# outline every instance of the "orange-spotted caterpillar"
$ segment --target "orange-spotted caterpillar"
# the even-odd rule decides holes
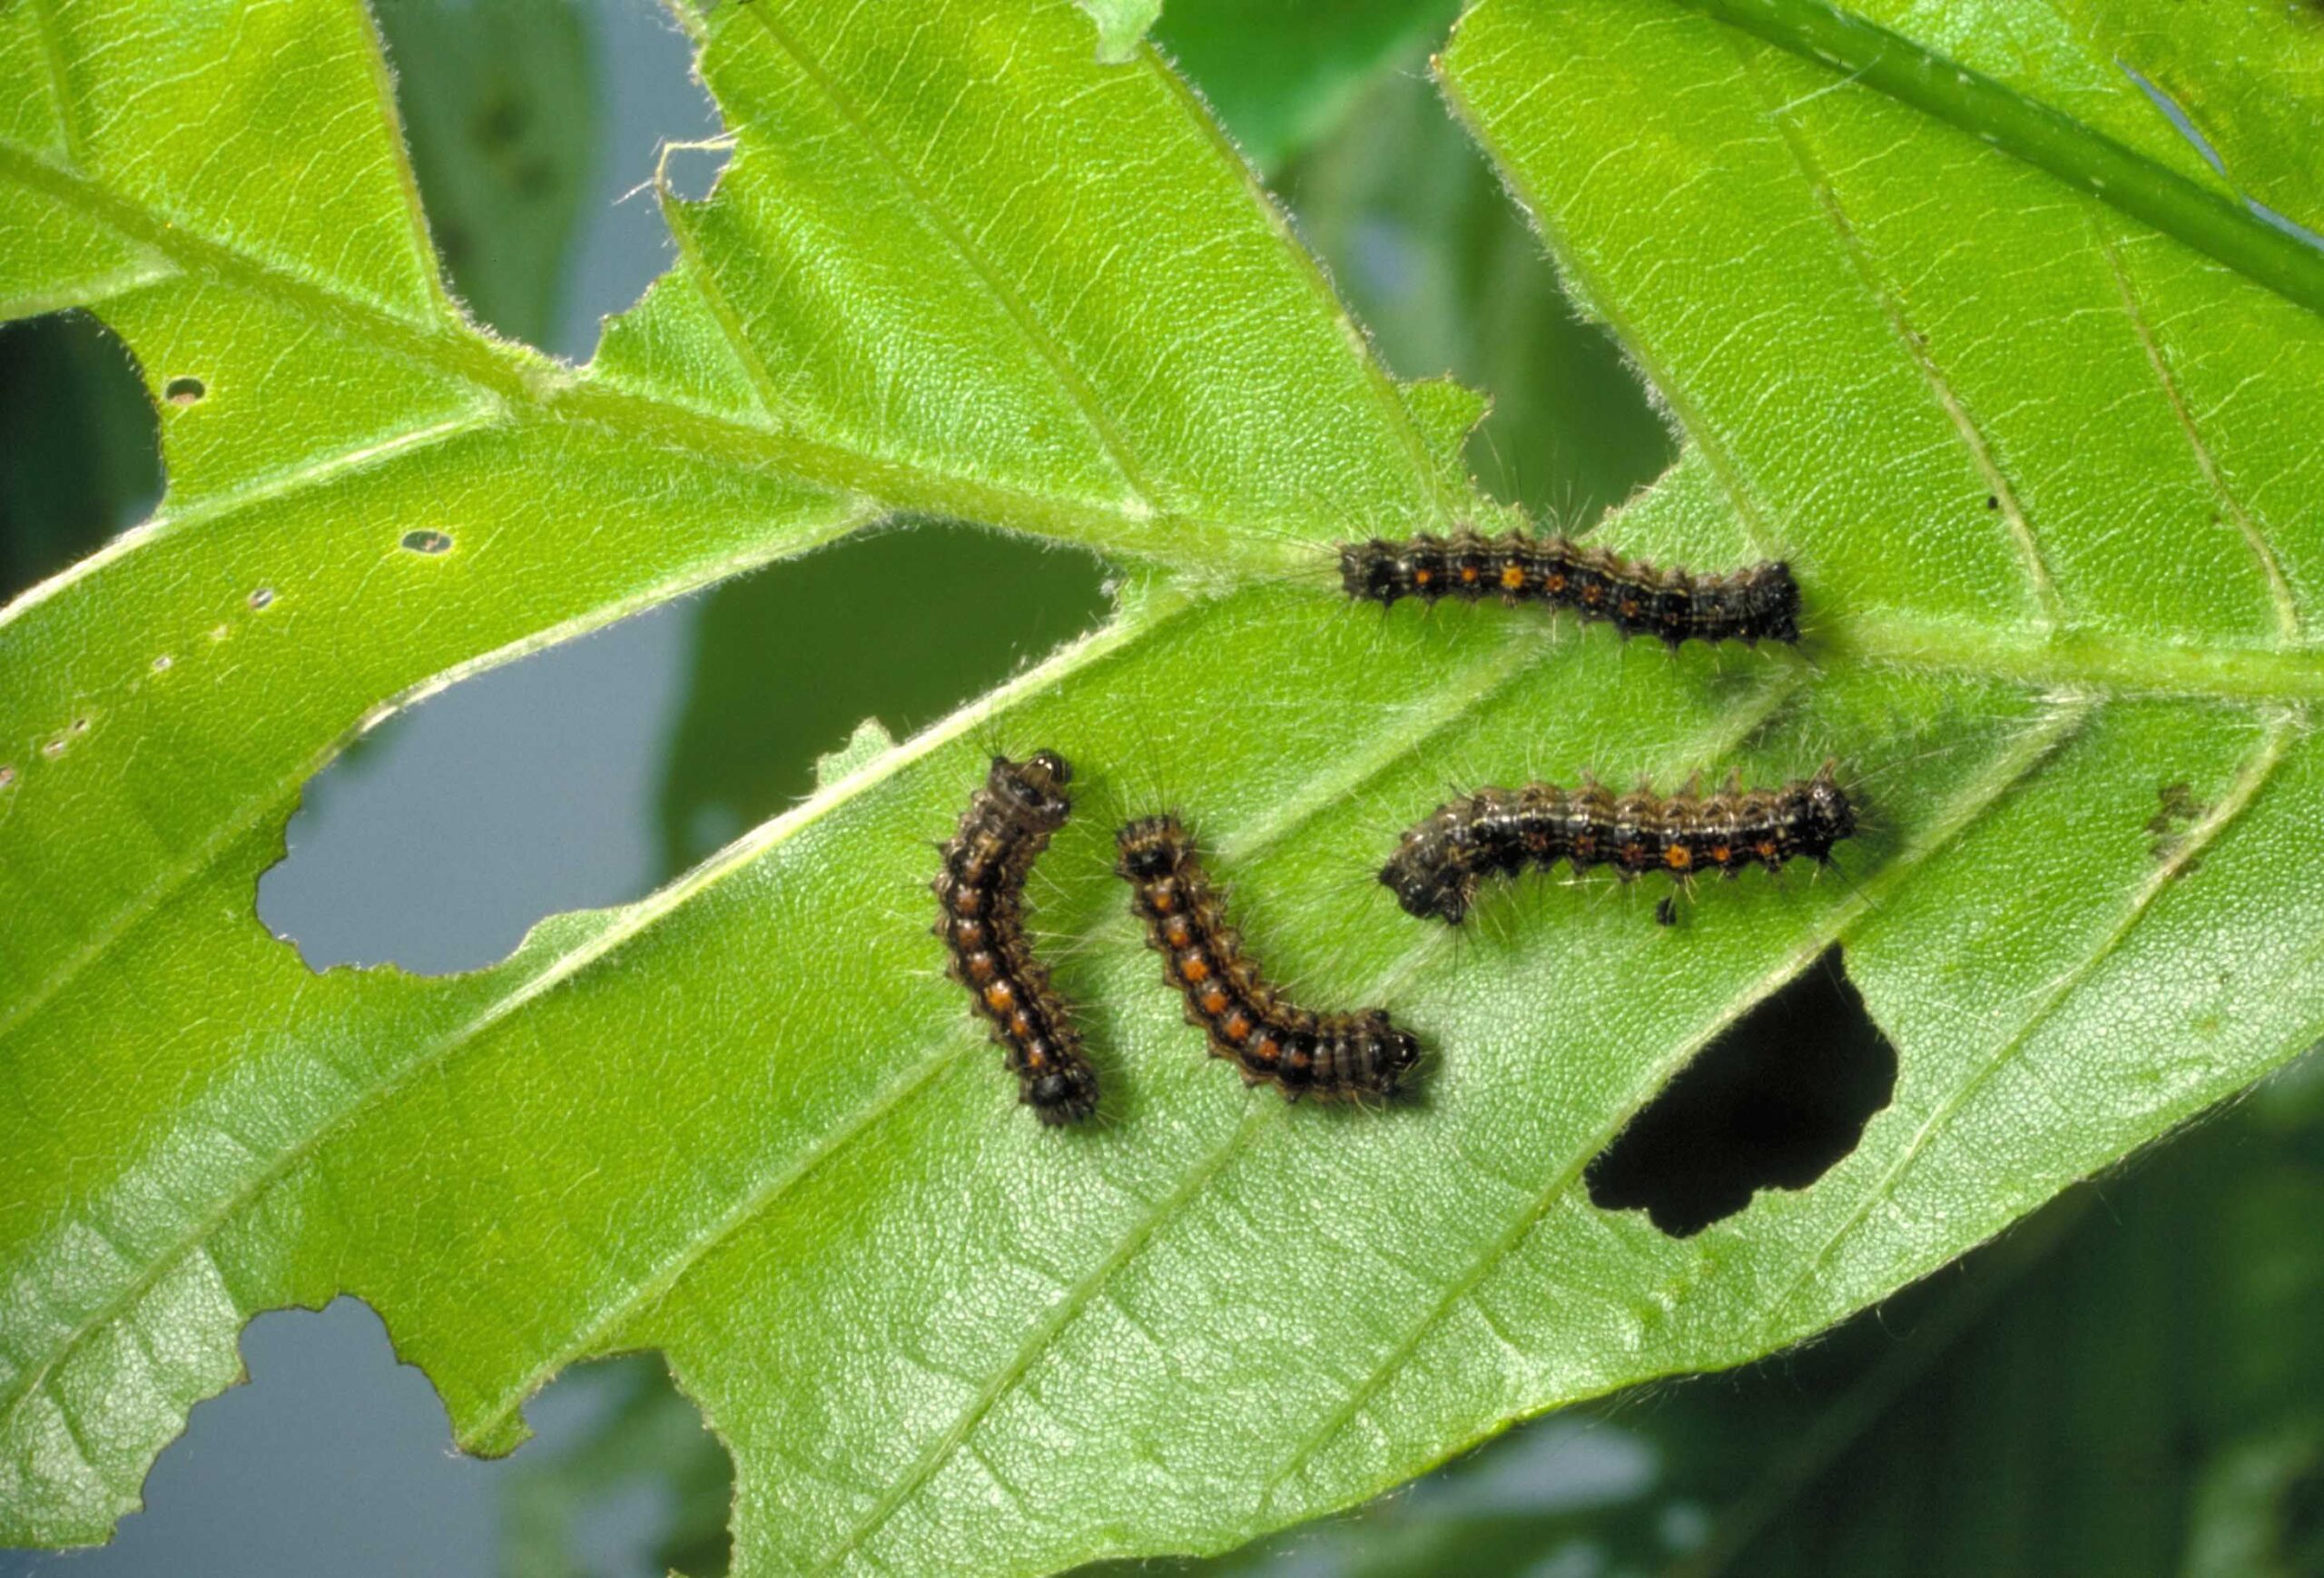
[[[1098,1081],[1071,1015],[1031,948],[1023,919],[1023,887],[1031,865],[1069,814],[1071,768],[1057,753],[1040,749],[1021,764],[996,754],[985,785],[975,793],[953,838],[942,846],[943,864],[932,885],[942,910],[935,929],[950,953],[947,972],[965,986],[1021,1086],[1019,1100],[1046,1125],[1069,1124],[1087,1117],[1098,1106]]]
[[[1349,597],[1389,606],[1406,597],[1432,603],[1449,597],[1474,602],[1492,596],[1508,604],[1540,603],[1612,623],[1626,635],[1651,634],[1674,649],[1685,641],[1795,642],[1798,639],[1798,591],[1787,563],[1768,562],[1718,576],[1630,561],[1606,548],[1515,532],[1494,538],[1462,529],[1447,538],[1423,535],[1399,541],[1380,539],[1341,545],[1339,555],[1344,591]]]
[[[1236,1062],[1247,1085],[1272,1080],[1290,1100],[1309,1095],[1332,1100],[1392,1095],[1419,1059],[1419,1043],[1378,1010],[1324,1014],[1296,1006],[1263,977],[1232,926],[1185,829],[1174,814],[1134,821],[1118,831],[1118,873],[1133,886],[1132,910],[1145,923],[1149,944],[1164,957],[1166,980],[1185,997],[1185,1018],[1206,1031],[1212,1054]]]
[[[1577,871],[1610,864],[1625,881],[1652,871],[1683,879],[1711,871],[1732,876],[1755,864],[1774,871],[1794,858],[1828,863],[1833,847],[1856,831],[1856,812],[1827,762],[1815,776],[1777,788],[1743,791],[1736,778],[1722,791],[1706,796],[1692,787],[1662,798],[1645,787],[1619,797],[1590,781],[1571,791],[1539,782],[1515,791],[1491,787],[1443,805],[1406,833],[1379,875],[1408,913],[1459,923],[1466,914],[1482,878],[1568,863]]]

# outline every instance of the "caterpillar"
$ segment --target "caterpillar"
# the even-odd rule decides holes
[[[1508,605],[1534,601],[1612,623],[1625,635],[1653,634],[1673,650],[1685,641],[1797,642],[1798,590],[1787,563],[1774,560],[1718,576],[1628,560],[1606,548],[1513,531],[1495,538],[1463,529],[1447,538],[1426,534],[1399,541],[1379,539],[1340,545],[1339,557],[1344,592],[1351,598],[1389,606],[1408,596],[1431,603],[1450,597],[1473,602],[1493,595]]]
[[[1406,833],[1378,875],[1408,913],[1458,924],[1472,902],[1480,879],[1488,874],[1512,875],[1530,866],[1546,870],[1562,859],[1579,872],[1605,863],[1626,881],[1656,870],[1680,879],[1716,870],[1730,877],[1756,863],[1774,872],[1794,858],[1828,863],[1833,847],[1856,831],[1856,812],[1827,761],[1813,777],[1772,789],[1742,790],[1737,776],[1721,792],[1704,796],[1692,785],[1665,799],[1645,786],[1619,798],[1590,780],[1572,792],[1539,782],[1516,791],[1491,787],[1443,805]]]
[[[1020,1099],[1045,1125],[1063,1125],[1086,1118],[1096,1109],[1099,1086],[1068,1009],[1053,987],[1047,969],[1034,955],[1023,920],[1023,887],[1030,867],[1070,813],[1071,766],[1053,751],[1039,750],[1020,764],[995,754],[986,784],[973,794],[954,837],[942,846],[942,865],[932,884],[941,912],[934,930],[949,950],[948,974],[969,989],[973,1005],[1020,1082]]]
[[[1206,1031],[1212,1054],[1236,1062],[1246,1085],[1275,1082],[1288,1100],[1310,1095],[1328,1100],[1393,1095],[1420,1058],[1420,1044],[1380,1010],[1321,1014],[1291,1003],[1246,953],[1187,832],[1174,814],[1132,821],[1119,830],[1118,873],[1133,886],[1132,911],[1144,922],[1149,945],[1164,956],[1166,979],[1185,999],[1185,1018]]]

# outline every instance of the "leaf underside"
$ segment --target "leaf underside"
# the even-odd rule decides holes
[[[1626,550],[1707,567],[1787,558],[1812,627],[1798,651],[1653,650],[1521,613],[1345,609],[1330,584],[1330,542],[1498,517],[1459,461],[1472,398],[1389,378],[1223,136],[1150,49],[1106,65],[1072,4],[841,8],[766,0],[685,14],[736,149],[710,201],[666,203],[679,261],[577,370],[478,331],[447,297],[412,189],[378,41],[358,7],[222,5],[198,17],[99,0],[0,9],[0,307],[90,306],[133,348],[161,408],[171,488],[153,523],[0,615],[0,1539],[100,1540],[194,1402],[230,1383],[249,1314],[358,1293],[438,1386],[464,1445],[508,1449],[528,1395],[578,1358],[657,1347],[734,1454],[736,1570],[1037,1571],[1101,1554],[1214,1549],[1378,1492],[1518,1417],[1653,1376],[1730,1364],[1807,1336],[1928,1270],[2299,1051],[2324,1030],[2324,769],[2307,726],[2324,678],[2310,628],[2324,584],[2324,332],[2298,255],[2250,274],[2250,218],[2064,7],[2010,10],[2007,37],[1886,35],[1792,1],[1706,13],[1659,0],[1483,0],[1459,29],[1440,75],[1586,305],[1615,330],[1686,439],[1673,470],[1601,528]],[[1113,622],[926,735],[841,757],[813,797],[635,906],[551,919],[502,965],[456,978],[306,969],[251,913],[300,784],[358,729],[457,676],[901,512],[948,516],[1094,547],[1126,574]],[[1369,871],[1446,785],[1724,769],[1776,781],[1840,759],[1870,814],[1837,874],[1708,887],[1678,929],[1603,883],[1535,882],[1495,893],[1458,936],[1403,918]],[[1901,1061],[1895,1100],[1832,1173],[1680,1241],[1588,1203],[1581,1169],[1705,1041],[1834,942]],[[1389,1113],[1290,1108],[1203,1060],[1108,874],[1112,825],[1167,803],[1192,821],[1259,956],[1319,1003],[1389,1002],[1436,1050],[1420,1100]],[[1077,814],[1035,873],[1034,909],[1110,1093],[1089,1130],[1039,1131],[941,970],[924,883],[988,750],[1045,744],[1077,764]]]

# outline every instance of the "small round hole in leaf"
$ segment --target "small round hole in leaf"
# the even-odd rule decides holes
[[[401,547],[406,550],[425,555],[439,555],[448,552],[454,544],[450,535],[439,530],[424,528],[409,531],[401,539]]]
[[[164,398],[171,405],[182,408],[191,406],[202,400],[206,395],[206,386],[202,380],[189,376],[181,376],[170,380],[165,386]]]

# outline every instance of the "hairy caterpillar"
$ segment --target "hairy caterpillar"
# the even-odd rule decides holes
[[[1714,870],[1731,876],[1756,863],[1774,871],[1794,858],[1828,863],[1833,846],[1855,833],[1856,814],[1827,761],[1815,776],[1776,788],[1744,791],[1736,777],[1720,792],[1705,796],[1692,786],[1664,798],[1644,787],[1619,798],[1591,781],[1572,791],[1538,783],[1515,791],[1490,787],[1445,804],[1407,832],[1379,875],[1409,913],[1459,923],[1466,914],[1482,877],[1568,863],[1577,871],[1609,864],[1625,880],[1656,870],[1681,879]]]
[[[1348,597],[1389,605],[1409,596],[1431,603],[1449,597],[1472,601],[1495,596],[1506,604],[1540,603],[1612,623],[1626,635],[1652,634],[1673,649],[1685,641],[1797,641],[1798,591],[1787,563],[1767,562],[1723,575],[1705,575],[1626,559],[1606,548],[1516,532],[1492,538],[1464,529],[1446,538],[1425,534],[1398,542],[1379,538],[1340,546],[1342,586]]]
[[[1132,910],[1145,923],[1149,943],[1165,960],[1165,978],[1184,995],[1187,1020],[1206,1031],[1212,1054],[1236,1061],[1247,1085],[1272,1080],[1290,1100],[1308,1094],[1332,1100],[1392,1095],[1419,1059],[1419,1043],[1379,1010],[1323,1014],[1293,1005],[1246,955],[1187,832],[1174,814],[1135,820],[1118,832],[1118,872],[1133,887]]]
[[[948,974],[964,985],[1021,1086],[1019,1099],[1047,1125],[1078,1121],[1095,1110],[1098,1095],[1097,1077],[1066,1004],[1053,988],[1047,970],[1034,955],[1023,922],[1023,887],[1031,865],[1069,814],[1070,765],[1053,751],[1039,750],[1021,764],[996,754],[986,784],[973,794],[954,837],[942,846],[943,864],[932,885],[942,910],[934,931],[949,948]]]

